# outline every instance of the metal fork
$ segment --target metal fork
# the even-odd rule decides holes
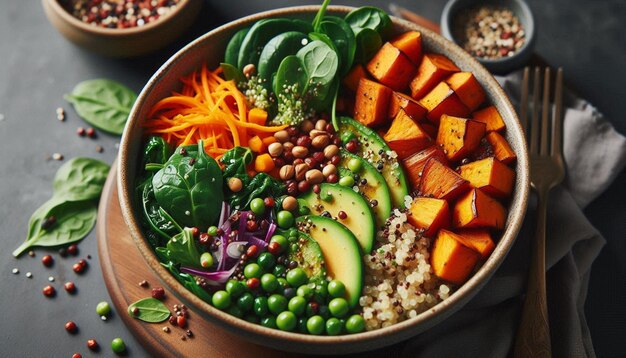
[[[543,81],[543,104],[539,103],[541,76],[540,68],[535,68],[534,75],[532,98],[532,121],[530,125],[529,145],[531,186],[535,189],[538,199],[536,231],[532,247],[532,254],[529,272],[526,295],[514,348],[514,357],[551,357],[551,347],[546,295],[545,268],[545,235],[547,202],[550,190],[563,181],[565,174],[565,168],[562,153],[562,118],[563,74],[561,68],[557,69],[554,100],[554,111],[551,119],[552,107],[550,103],[550,68],[545,69]],[[524,129],[529,130],[527,124],[529,97],[530,71],[528,67],[524,69],[520,107],[520,118]],[[539,118],[539,110],[541,106],[541,124]]]

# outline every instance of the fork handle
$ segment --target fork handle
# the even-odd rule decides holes
[[[535,238],[532,247],[532,253],[526,295],[523,306],[520,324],[518,328],[514,349],[513,358],[538,357],[551,357],[551,347],[546,294],[545,267],[545,236],[548,192],[538,192],[537,224]]]

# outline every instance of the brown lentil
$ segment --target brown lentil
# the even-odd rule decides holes
[[[233,192],[238,192],[242,189],[243,185],[243,184],[240,178],[233,177],[228,180],[228,185],[229,189]]]

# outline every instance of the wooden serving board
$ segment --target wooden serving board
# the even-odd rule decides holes
[[[187,328],[183,329],[170,325],[167,321],[160,323],[148,323],[132,318],[126,313],[129,304],[143,298],[150,297],[152,287],[163,286],[166,290],[166,298],[164,302],[173,313],[173,304],[181,304],[176,298],[160,281],[145,262],[133,241],[122,216],[118,198],[117,181],[117,168],[114,163],[108,177],[101,198],[96,229],[100,262],[106,286],[117,312],[132,333],[153,356],[164,357],[272,357],[287,356],[287,353],[277,351],[251,343],[227,332],[190,310]],[[185,335],[186,329],[193,331],[193,337],[182,340],[181,336]],[[138,285],[143,280],[147,280],[151,286],[143,288]],[[170,333],[163,332],[163,327],[170,327]]]

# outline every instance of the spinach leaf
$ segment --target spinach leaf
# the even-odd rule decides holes
[[[193,229],[189,228],[185,228],[178,234],[172,237],[168,242],[164,253],[168,260],[176,264],[179,264],[184,266],[201,268],[200,263],[200,254],[193,236]]]
[[[319,32],[320,30],[320,25],[324,16],[326,12],[327,6],[330,4],[330,0],[324,0],[324,1],[316,15],[313,22],[313,31],[315,32]]]
[[[236,68],[239,54],[239,50],[243,41],[249,30],[249,28],[244,28],[237,31],[233,36],[229,42],[226,48],[225,53],[224,62],[233,66]]]
[[[168,319],[171,314],[167,306],[159,300],[151,297],[147,298],[141,299],[129,305],[127,312],[131,317],[150,323],[157,323],[162,322]],[[138,308],[138,314],[133,314],[133,310]]]
[[[61,196],[68,201],[77,201],[98,199],[100,195],[110,169],[109,165],[101,161],[95,159],[80,157],[72,159],[61,166],[56,173],[53,183],[54,192],[56,196]]]
[[[245,82],[246,78],[242,71],[236,67],[228,63],[221,63],[220,66],[223,72],[224,76],[226,80],[232,80],[237,84],[241,82]]]
[[[383,37],[387,36],[391,30],[392,26],[392,23],[390,18],[386,12],[378,8],[369,6],[366,6],[355,9],[346,15],[345,20],[351,27],[356,35],[363,29],[370,29],[379,33]]]
[[[287,104],[300,100],[305,89],[308,80],[308,76],[304,68],[304,66],[300,58],[295,55],[291,55],[284,58],[281,62],[274,80],[274,91],[280,104]]]
[[[17,257],[26,250],[34,246],[42,246],[46,247],[62,245],[78,241],[88,234],[94,226],[97,215],[97,207],[94,201],[66,201],[60,197],[55,196],[45,203],[31,216],[29,224],[29,231],[27,240],[14,251],[13,255]],[[48,227],[44,229],[42,226],[46,220],[54,216],[56,221]]]
[[[247,147],[235,147],[225,152],[220,160],[224,166],[223,177],[226,180],[231,177],[237,174],[247,174],[246,166],[252,163],[253,157],[252,151]]]
[[[158,136],[150,136],[146,142],[144,149],[142,161],[142,166],[144,169],[146,165],[151,163],[156,164],[164,164],[172,154],[172,148],[162,137]]]
[[[290,55],[295,55],[308,41],[307,35],[303,33],[294,31],[289,31],[278,35],[273,38],[264,46],[259,59],[259,63],[257,67],[259,80],[262,80],[262,85],[268,90],[270,90],[272,86],[272,77],[277,71],[284,58]]]
[[[146,235],[150,243],[154,246],[161,246],[163,240],[168,240],[178,231],[179,231],[175,223],[170,220],[169,217],[162,215],[162,210],[158,204],[154,195],[154,191],[152,185],[152,175],[139,186],[137,190],[141,192],[141,200],[144,223],[144,227],[151,229],[147,231],[148,235]],[[149,234],[153,232],[153,236]]]
[[[381,37],[377,31],[367,28],[365,28],[356,34],[356,49],[354,61],[355,63],[359,63],[366,64],[382,46],[383,42]]]
[[[327,35],[333,42],[338,55],[340,64],[338,73],[342,77],[346,75],[352,66],[356,49],[356,39],[354,33],[349,25],[342,18],[331,16],[326,16],[321,23],[320,28],[321,32]]]
[[[115,81],[104,79],[96,79],[82,82],[77,85],[70,94],[65,95],[66,100],[73,104],[79,116],[92,125],[104,131],[114,134],[121,135],[131,109],[136,99],[136,94],[129,88]]]
[[[194,276],[190,274],[180,272],[177,265],[172,262],[167,260],[162,254],[159,254],[159,250],[162,253],[164,248],[157,248],[157,256],[160,256],[161,265],[168,269],[173,276],[182,284],[189,290],[197,296],[206,302],[211,303],[211,295],[206,290],[199,286]]]
[[[325,109],[321,106],[328,94],[333,81],[337,79],[337,73],[339,60],[335,50],[323,42],[318,40],[314,40],[301,49],[297,54],[304,66],[304,69],[308,76],[308,82],[306,86],[305,93],[311,95],[311,106],[316,109]]]
[[[154,195],[160,207],[167,213],[181,226],[196,227],[203,232],[217,220],[220,214],[223,199],[222,184],[222,172],[216,161],[205,153],[202,140],[195,151],[189,150],[180,146],[160,170],[155,173],[152,180],[152,185],[154,189]]]

